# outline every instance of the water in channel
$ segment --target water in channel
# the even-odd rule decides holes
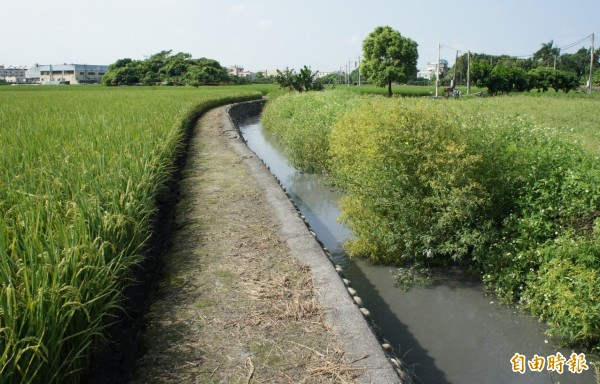
[[[414,287],[407,292],[395,286],[391,267],[373,265],[366,261],[347,258],[342,248],[343,242],[352,234],[338,222],[339,211],[337,203],[342,194],[324,183],[321,176],[298,172],[291,166],[264,132],[259,117],[252,117],[241,124],[240,129],[250,148],[269,166],[271,171],[283,184],[324,245],[332,252],[335,262],[343,267],[346,276],[373,316],[384,337],[394,346],[396,353],[413,370],[417,383],[434,384],[451,384],[552,383],[571,384],[594,383],[593,366],[587,361],[588,370],[579,369],[582,373],[572,373],[565,362],[562,375],[548,368],[548,362],[562,354],[567,362],[573,351],[555,346],[544,333],[543,327],[537,320],[519,313],[518,309],[500,305],[494,296],[486,294],[480,281],[456,269],[435,272],[435,283],[430,288]],[[583,362],[579,350],[573,362]],[[546,365],[541,367],[541,357]]]

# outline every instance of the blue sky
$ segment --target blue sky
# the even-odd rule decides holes
[[[560,48],[596,32],[596,47],[600,46],[600,0],[461,0],[439,1],[371,0],[367,1],[347,0],[305,0],[301,1],[275,0],[90,0],[68,1],[27,0],[23,2],[3,0],[0,6],[0,64],[19,66],[65,63],[110,64],[120,58],[140,59],[163,50],[191,53],[194,58],[207,57],[215,59],[225,66],[237,64],[253,71],[290,67],[297,69],[305,65],[321,71],[332,71],[344,66],[361,54],[361,42],[376,26],[388,25],[418,43],[420,69],[437,58],[438,44],[460,50],[493,54],[528,55],[539,49],[541,44],[553,40]],[[443,47],[440,55],[453,63],[456,51]],[[589,47],[589,39],[567,52],[573,52],[582,45]]]

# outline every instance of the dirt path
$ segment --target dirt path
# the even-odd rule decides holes
[[[156,299],[150,310],[132,383],[312,383],[349,382],[390,383],[399,381],[362,317],[323,253],[261,162],[247,149],[225,116],[223,107],[208,113],[201,119],[192,138],[189,155],[180,186],[181,196],[175,212],[174,232],[167,253]]]

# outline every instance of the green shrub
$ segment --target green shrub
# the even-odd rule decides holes
[[[331,169],[336,181],[348,194],[341,200],[342,218],[354,232],[355,239],[350,241],[348,249],[350,255],[365,255],[376,261],[400,263],[403,256],[416,257],[446,256],[461,260],[480,240],[480,228],[486,226],[486,218],[479,217],[479,212],[490,204],[488,196],[473,176],[482,159],[467,152],[465,132],[452,111],[441,109],[431,102],[405,99],[387,100],[372,97],[347,114],[334,126],[331,137]]]
[[[446,103],[435,100],[393,99],[363,97],[351,103],[335,105],[333,101],[346,91],[335,94],[287,96],[277,105],[276,129],[300,164],[313,156],[311,149],[329,150],[329,161],[324,156],[310,162],[330,171],[336,183],[347,192],[340,202],[342,218],[355,235],[346,245],[350,256],[365,256],[374,261],[397,264],[412,260],[423,266],[433,261],[447,263],[458,261],[480,271],[486,284],[507,302],[519,302],[535,315],[548,321],[550,331],[566,343],[584,345],[597,349],[600,338],[599,322],[600,218],[600,174],[596,152],[584,150],[573,138],[573,132],[539,125],[533,119],[513,114],[492,112],[490,107],[510,104],[508,99],[495,100],[491,103],[478,100]],[[532,106],[534,98],[516,98]],[[540,115],[537,120],[548,124],[550,118]],[[566,107],[566,103],[553,105]]]
[[[327,92],[295,93],[288,93],[280,95],[267,103],[262,115],[262,119],[265,130],[271,133],[283,144],[286,154],[292,165],[303,171],[323,173],[327,171],[328,165],[327,161],[329,145],[329,137],[333,124],[347,111],[358,102],[358,96],[334,91]]]
[[[597,274],[600,269],[600,239],[597,218],[600,214],[600,172],[595,169],[595,160],[574,147],[556,142],[551,146],[540,148],[529,147],[539,160],[531,165],[529,176],[515,197],[515,209],[504,221],[496,243],[487,249],[487,256],[483,259],[484,281],[494,288],[500,297],[508,302],[519,301],[535,315],[547,320],[551,332],[567,343],[576,343],[597,347],[600,339],[598,300],[600,296],[600,285]]]
[[[600,221],[596,221],[594,238],[582,238],[576,239],[571,236],[562,236],[538,249],[538,254],[549,260],[541,264],[537,272],[532,271],[528,283],[521,297],[520,302],[523,306],[530,309],[533,314],[548,322],[550,334],[556,336],[565,344],[578,344],[597,349],[600,342],[600,262],[598,256],[600,252]]]

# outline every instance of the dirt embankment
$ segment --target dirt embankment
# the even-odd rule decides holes
[[[155,299],[145,319],[146,324],[131,383],[309,383],[352,382],[391,383],[400,381],[324,254],[296,214],[291,204],[263,165],[243,143],[225,115],[224,107],[208,112],[200,121],[191,139],[187,163],[182,172],[174,222]]]

